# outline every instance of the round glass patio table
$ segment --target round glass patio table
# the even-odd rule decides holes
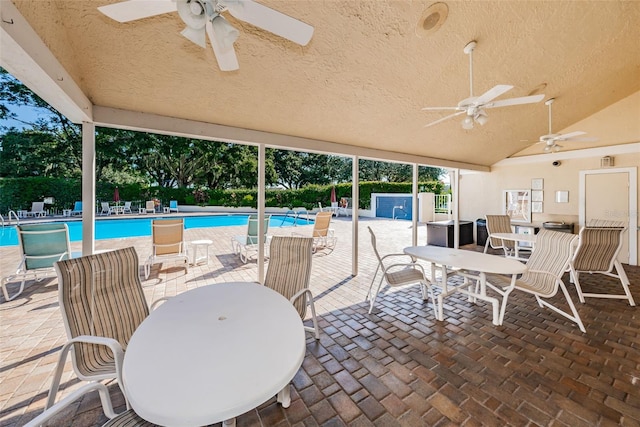
[[[276,395],[285,408],[290,404],[289,384],[302,364],[306,349],[304,329],[299,315],[291,303],[280,294],[262,285],[249,282],[230,282],[209,285],[188,291],[171,298],[150,313],[134,333],[126,349],[123,367],[123,381],[125,392],[132,407],[139,416],[153,423],[168,426],[201,426],[230,420],[258,406]]]

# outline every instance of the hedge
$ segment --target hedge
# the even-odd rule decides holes
[[[16,211],[20,209],[30,210],[32,201],[41,201],[46,197],[54,197],[54,204],[45,206],[59,212],[63,209],[71,209],[76,201],[81,199],[81,180],[35,177],[33,178],[0,178],[0,212],[5,213],[10,209]],[[169,200],[177,200],[179,204],[242,207],[257,208],[257,189],[220,190],[216,189],[195,190],[191,188],[146,187],[139,184],[118,185],[120,201],[142,201],[158,198],[164,205],[168,205]],[[265,206],[270,207],[304,207],[311,210],[321,203],[325,206],[330,204],[330,196],[332,185],[309,185],[301,189],[288,190],[284,189],[267,189],[265,193]],[[370,209],[370,193],[412,193],[412,183],[370,182],[361,182],[359,188],[360,192],[359,205],[360,209]],[[106,182],[96,182],[96,194],[97,204],[101,201],[112,201],[116,185]],[[419,182],[419,190],[439,194],[443,191],[443,183],[438,181]],[[351,197],[351,183],[335,184],[337,200],[343,197]]]

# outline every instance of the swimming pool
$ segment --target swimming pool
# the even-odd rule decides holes
[[[95,222],[95,235],[96,240],[119,238],[151,236],[151,219],[172,219],[181,218],[174,215],[169,217],[114,219],[101,219]],[[233,214],[229,215],[193,216],[184,217],[185,223],[185,229],[198,228],[204,228],[247,225],[249,216],[244,214]],[[284,215],[272,215],[268,227],[285,227],[299,225],[313,224],[313,219],[297,218]],[[17,233],[15,226],[4,226],[0,232],[0,246],[11,246],[18,245]],[[70,241],[82,241],[82,221],[65,221],[69,229]]]

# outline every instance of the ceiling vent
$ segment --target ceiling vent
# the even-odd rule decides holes
[[[447,18],[448,14],[448,7],[446,3],[438,2],[427,7],[422,14],[417,24],[415,32],[418,37],[428,36],[438,31],[441,26],[443,25]]]

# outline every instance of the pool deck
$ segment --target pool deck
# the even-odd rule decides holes
[[[515,292],[509,299],[504,327],[491,325],[491,310],[485,303],[473,304],[460,294],[447,298],[444,322],[434,320],[431,304],[423,303],[415,286],[382,293],[371,316],[364,298],[377,265],[366,226],[371,226],[377,234],[380,253],[397,253],[411,244],[411,223],[405,220],[359,219],[358,275],[352,276],[352,218],[338,217],[331,221],[339,240],[333,253],[320,252],[313,257],[311,287],[320,319],[321,339],[318,343],[307,334],[307,356],[293,382],[291,407],[284,410],[273,399],[237,418],[239,426],[336,426],[501,425],[640,426],[640,317],[636,308],[623,301],[588,299],[586,304],[578,303],[574,288],[565,280],[588,331],[583,335],[574,324],[547,309],[540,309],[531,296]],[[21,426],[42,411],[61,344],[67,341],[57,303],[57,279],[51,276],[39,283],[29,282],[23,294],[9,303],[0,296],[0,427]],[[203,239],[212,240],[209,262],[185,269],[174,262],[153,265],[149,279],[142,282],[148,302],[201,286],[229,281],[256,281],[257,265],[254,260],[244,265],[231,250],[231,237],[246,233],[246,226],[186,229],[186,242]],[[96,396],[89,395],[60,415],[51,426],[95,426],[106,421]],[[96,250],[134,246],[142,263],[151,253],[150,237],[96,240]],[[0,247],[0,276],[6,276],[16,268],[19,258],[17,247]],[[635,300],[639,301],[640,267],[625,266]],[[616,280],[594,275],[584,275],[585,286],[616,287]],[[79,386],[68,363],[63,376],[61,397]],[[270,235],[288,235],[292,232],[310,235],[313,225],[270,229]],[[108,385],[117,410],[123,410],[123,398],[113,381]],[[425,226],[418,228],[418,243],[426,242]],[[80,251],[81,242],[71,242],[72,250]],[[474,244],[464,249],[482,250]]]

